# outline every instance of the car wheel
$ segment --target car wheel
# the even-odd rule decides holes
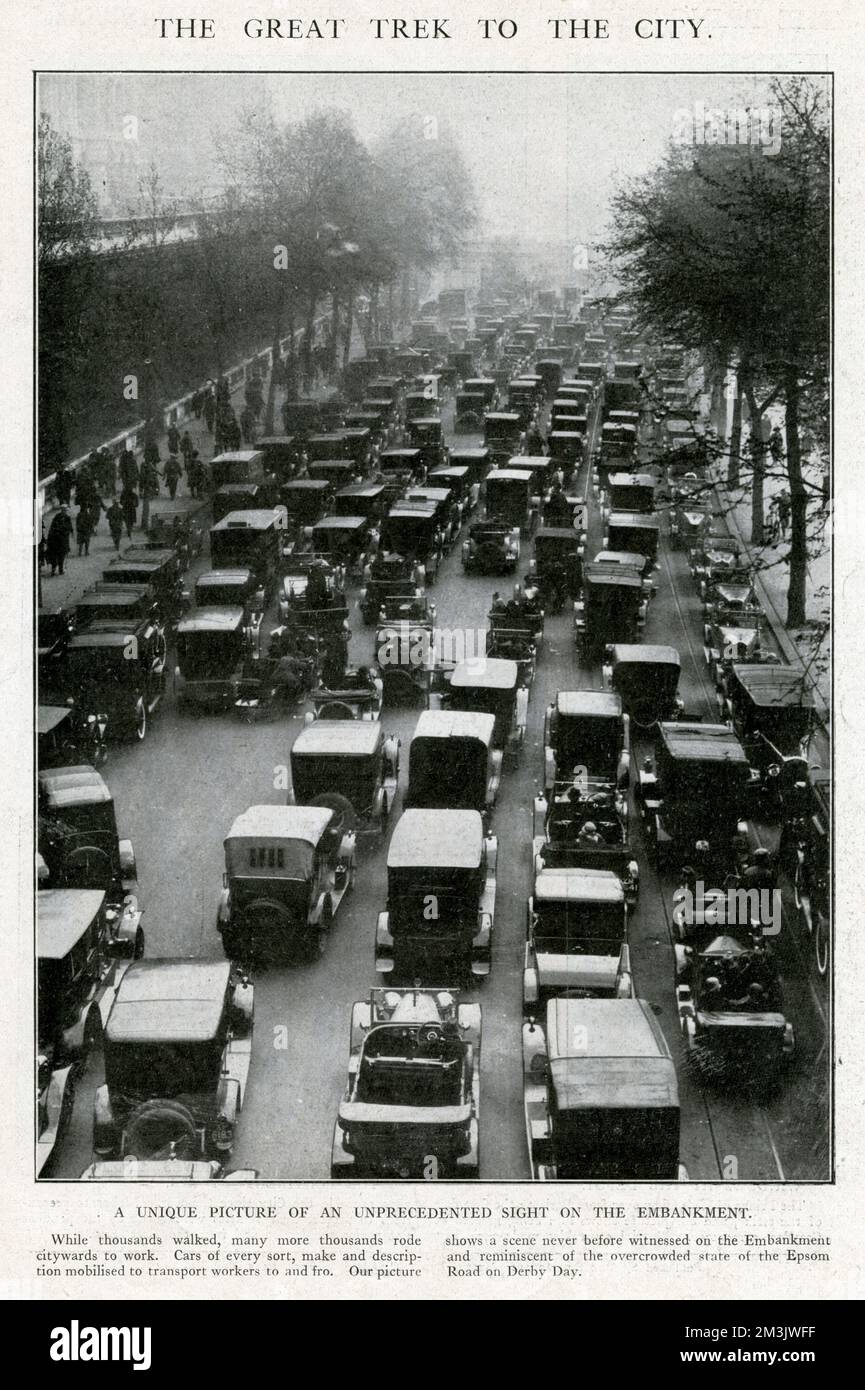
[[[103,1032],[100,1014],[98,1008],[92,1008],[88,1014],[85,1026],[82,1053],[82,1059],[86,1059],[91,1053],[100,1053],[103,1045]]]
[[[380,830],[383,835],[386,829],[390,810],[387,794],[385,792],[382,797],[380,816]]]
[[[137,961],[143,958],[145,949],[145,939],[143,930],[140,927],[136,932],[133,950],[133,960]]]
[[[310,800],[310,805],[331,809],[334,813],[334,817],[330,826],[336,835],[355,830],[357,825],[357,816],[351,803],[347,798],[336,792],[325,792],[318,795]]]
[[[147,712],[143,697],[139,697],[135,709],[134,737],[139,742],[143,741],[146,735],[147,725]]]

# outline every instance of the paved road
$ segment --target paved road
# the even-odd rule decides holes
[[[144,746],[114,747],[104,772],[115,795],[121,833],[131,835],[137,852],[149,956],[208,956],[221,954],[214,922],[222,875],[222,840],[235,815],[254,802],[282,800],[273,783],[303,722],[301,716],[250,726],[231,718],[180,715],[170,696],[151,724]],[[376,918],[385,901],[385,846],[374,840],[361,847],[356,889],[341,907],[326,957],[310,964],[257,975],[254,1059],[231,1165],[256,1167],[264,1179],[327,1179],[335,1113],[345,1080],[350,1007],[374,985],[373,941]],[[529,1177],[523,1124],[520,1033],[525,904],[530,888],[530,808],[543,768],[542,737],[544,709],[558,689],[600,685],[600,669],[581,670],[576,661],[569,613],[547,619],[545,639],[529,707],[527,737],[518,768],[505,776],[493,825],[499,841],[498,896],[492,974],[477,993],[484,1010],[481,1104],[481,1177],[487,1180]],[[825,986],[816,976],[790,917],[780,947],[788,1014],[796,1024],[799,1052],[777,1092],[767,1099],[738,1085],[734,1094],[693,1074],[681,1059],[682,1157],[693,1179],[819,1180],[828,1178],[827,1117],[829,1087]],[[659,879],[640,848],[641,894],[629,931],[637,991],[651,1002],[676,1057],[680,1057],[669,916],[673,880]],[[699,607],[683,555],[673,551],[663,561],[644,639],[678,645],[683,660],[682,692],[686,708],[712,713],[703,661]],[[494,580],[463,576],[457,546],[442,568],[434,592],[441,627],[484,627]],[[91,1106],[100,1061],[92,1060],[79,1088],[73,1122],[55,1170],[58,1177],[77,1177],[90,1160]],[[385,712],[384,728],[401,736],[404,754],[417,716],[409,711]],[[370,660],[373,634],[353,617],[352,658]],[[600,535],[599,518],[592,514],[592,540]],[[770,840],[773,832],[759,826],[756,832]]]

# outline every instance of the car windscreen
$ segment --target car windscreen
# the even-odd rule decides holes
[[[554,1144],[558,1178],[581,1176],[615,1179],[650,1177],[674,1177],[677,1173],[679,1141],[679,1110],[673,1107],[639,1108],[624,1109],[604,1108],[580,1110],[557,1110],[554,1115]]]
[[[435,521],[431,516],[417,517],[388,517],[384,526],[385,541],[389,548],[404,556],[418,556],[423,558],[429,551],[435,530]]]
[[[432,809],[483,809],[486,799],[488,749],[481,740],[451,736],[446,739],[415,737],[411,742],[409,756],[409,796],[413,806],[426,806]]]
[[[229,674],[242,656],[242,636],[239,631],[221,632],[207,631],[193,632],[178,633],[177,640],[177,662],[183,676],[189,679],[217,678]]]
[[[544,901],[534,903],[537,919],[534,930],[537,941],[548,941],[555,944],[556,949],[566,952],[570,949],[578,951],[587,943],[621,943],[624,939],[625,923],[622,903],[584,903]]]
[[[214,1090],[219,1079],[222,1047],[221,1039],[217,1038],[203,1043],[186,1041],[149,1043],[121,1043],[108,1045],[105,1056],[105,1073],[110,1093],[139,1098],[170,1098],[184,1094],[198,1094]]]
[[[433,871],[413,868],[388,870],[388,899],[391,923],[419,935],[428,932],[435,934],[477,919],[477,892],[472,893],[472,883],[475,876],[469,870],[437,869]]]

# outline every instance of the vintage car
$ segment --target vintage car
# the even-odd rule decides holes
[[[217,490],[225,485],[257,482],[265,479],[265,455],[259,448],[224,452],[214,457],[210,464],[210,468],[213,487]]]
[[[669,646],[615,643],[608,647],[602,672],[605,689],[615,692],[621,697],[622,706],[636,726],[642,729],[652,728],[660,721],[671,721],[678,718],[683,708],[683,702],[677,695],[681,661],[677,650]]]
[[[444,552],[444,535],[440,519],[440,508],[436,502],[417,498],[415,500],[401,499],[392,506],[382,525],[381,542],[384,547],[409,559],[417,561],[423,566],[426,583],[431,585],[435,582]]]
[[[307,473],[309,478],[314,481],[325,482],[332,494],[357,481],[359,476],[358,468],[350,459],[344,458],[333,459],[327,458],[310,462],[307,467]]]
[[[647,604],[642,573],[623,565],[591,564],[584,566],[582,599],[574,603],[575,640],[582,660],[592,664],[612,641],[631,643],[636,640],[645,622]]]
[[[103,571],[102,578],[106,585],[150,586],[155,594],[158,611],[165,622],[174,622],[184,608],[184,601],[181,577],[182,567],[177,551],[172,547],[129,546],[122,554],[114,558]]]
[[[672,506],[670,512],[670,532],[671,544],[675,547],[691,550],[698,546],[707,535],[712,524],[712,512],[709,505],[684,499],[676,501]]]
[[[366,548],[371,523],[367,517],[359,515],[347,516],[330,515],[321,519],[312,527],[312,549],[315,554],[323,557],[333,566],[342,568],[351,575],[360,575],[361,558]]]
[[[415,584],[415,562],[410,558],[381,548],[364,570],[364,582],[359,592],[358,606],[365,624],[369,625],[376,621],[383,604],[388,597],[420,593]]]
[[[762,610],[746,598],[725,604],[721,599],[713,606],[710,619],[704,623],[704,657],[711,671],[716,688],[719,711],[722,718],[727,718],[725,700],[732,666],[735,662],[746,663],[772,664],[780,659],[762,645],[762,633],[765,619]]]
[[[94,623],[109,622],[120,622],[135,625],[148,619],[155,628],[164,629],[165,621],[160,611],[156,593],[150,584],[137,585],[99,581],[85,592],[75,606],[73,626],[69,634],[70,639],[74,631],[87,629]],[[62,665],[58,660],[51,663],[55,672],[62,670]],[[46,675],[50,682],[51,672],[50,667]],[[68,647],[68,637],[64,647],[64,654]]]
[[[348,1078],[345,1095],[339,1107],[332,1146],[331,1174],[332,1178],[477,1178],[479,1158],[478,1123],[480,1080],[481,1005],[458,1003],[458,991],[412,989],[371,991],[370,1002],[356,1002],[352,1008]]]
[[[162,627],[148,618],[135,622],[103,620],[92,622],[70,639],[63,662],[62,681],[65,692],[71,697],[84,720],[93,719],[103,727],[107,736],[142,741],[146,735],[148,719],[161,702],[165,686],[166,639]]]
[[[142,1159],[228,1158],[245,1094],[251,1057],[253,1022],[253,985],[227,961],[156,959],[134,963],[126,970],[114,999],[104,1032],[105,1082],[95,1093],[92,1146],[97,1161],[122,1159],[129,1155]]]
[[[450,448],[448,456],[448,467],[468,468],[469,486],[483,483],[490,466],[490,457],[489,450],[483,447],[473,448],[464,448]]]
[[[627,937],[627,904],[619,875],[606,869],[540,862],[535,872],[533,893],[527,903],[527,933],[523,977],[523,1004],[526,1015],[544,1011],[548,1000],[554,997],[630,997],[633,993]]]
[[[334,511],[337,516],[362,516],[373,522],[382,516],[386,510],[387,488],[383,482],[366,481],[359,483],[351,483],[341,488],[334,498]]]
[[[456,980],[464,976],[484,977],[490,973],[495,911],[497,840],[484,832],[482,816],[473,809],[407,809],[397,822],[387,853],[388,894],[386,910],[379,914],[375,939],[375,968],[379,973],[413,981]]]
[[[281,486],[289,483],[299,467],[301,444],[293,435],[267,435],[256,438],[256,448],[263,454],[263,468],[265,473],[274,476]]]
[[[528,703],[528,690],[520,684],[518,667],[516,661],[486,657],[459,661],[445,676],[442,693],[430,696],[431,708],[480,714],[493,714],[495,722],[493,745],[512,760],[516,759],[524,741]]]
[[[304,715],[305,722],[310,723],[314,720],[340,720],[349,719],[376,720],[380,718],[383,702],[383,682],[380,676],[367,668],[346,667],[337,680],[327,685],[320,684],[311,690],[310,696],[313,708]]]
[[[797,804],[797,784],[808,781],[808,745],[815,722],[815,710],[812,692],[802,672],[781,664],[733,663],[726,684],[725,712],[746,753],[751,766],[759,772],[761,789],[780,815]]]
[[[341,429],[307,435],[304,446],[308,462],[307,466],[310,476],[319,476],[311,470],[321,462],[336,461],[353,462],[347,432]]]
[[[629,907],[635,905],[639,891],[639,871],[630,839],[630,824],[627,792],[613,784],[587,778],[584,773],[577,777],[554,783],[550,792],[535,799],[533,806],[533,859],[536,873],[546,870],[568,871],[572,869],[603,870],[615,875]]]
[[[326,807],[259,805],[250,807],[236,818],[225,840],[225,884],[218,907],[217,926],[227,958],[247,962],[272,962],[303,954],[324,954],[336,914],[345,893],[355,885],[355,836],[352,831],[336,828],[337,813]]]
[[[488,474],[485,485],[485,511],[487,519],[506,523],[512,528],[519,528],[522,535],[530,535],[536,527],[538,516],[538,501],[532,490],[532,475],[526,471],[515,469],[495,468]]]
[[[489,451],[491,462],[506,459],[522,451],[524,437],[521,416],[513,412],[487,412],[484,418],[484,445]]]
[[[534,644],[536,651],[540,650],[544,636],[545,613],[540,604],[537,588],[527,585],[525,591],[517,583],[511,598],[506,601],[494,595],[492,605],[488,614],[491,634],[501,630],[513,633],[521,633]]]
[[[575,600],[580,591],[582,579],[582,563],[584,548],[581,532],[572,526],[543,525],[534,535],[534,554],[526,581],[536,583],[545,609],[554,612],[560,610],[567,596]]]
[[[233,483],[225,484],[217,490],[212,501],[212,515],[215,523],[231,512],[250,510],[262,510],[274,506],[280,498],[280,488],[274,479],[273,481]]]
[[[713,867],[711,877],[717,882],[723,882],[727,872],[737,864],[742,843],[747,843],[747,817],[753,777],[744,749],[729,726],[680,721],[659,723],[655,759],[647,759],[639,775],[636,801],[643,819],[648,850],[657,864],[681,865],[690,861],[697,841],[707,843]]]
[[[567,464],[573,467],[578,466],[584,458],[586,436],[581,431],[574,429],[560,429],[551,430],[548,439],[550,458],[563,465]]]
[[[603,547],[613,551],[635,552],[644,556],[651,566],[657,562],[660,528],[659,517],[643,513],[612,511],[607,515]]]
[[[625,789],[629,786],[630,743],[629,718],[623,711],[621,697],[616,694],[586,690],[558,691],[555,701],[547,707],[544,725],[544,796],[550,797],[556,783],[570,780],[585,790],[602,788]]]
[[[487,408],[494,408],[497,394],[497,384],[495,378],[491,376],[481,376],[477,377],[467,377],[463,383],[464,391],[482,394]],[[478,428],[482,427],[481,423]]]
[[[214,569],[249,568],[255,575],[259,587],[269,596],[279,577],[282,555],[281,539],[286,527],[286,513],[283,508],[230,512],[210,529],[211,562]]]
[[[290,753],[292,787],[288,795],[288,804],[327,807],[339,815],[334,830],[385,831],[398,788],[400,740],[384,734],[380,721],[344,720],[319,720],[305,726],[297,736]]]
[[[375,463],[378,472],[395,485],[420,481],[424,474],[424,466],[420,448],[394,447],[381,450]]]
[[[201,553],[204,540],[205,516],[209,503],[205,500],[188,497],[171,499],[155,498],[150,499],[147,531],[148,543],[160,547],[174,547],[184,569]]]
[[[194,604],[197,611],[211,607],[228,609],[242,606],[246,615],[246,633],[250,651],[258,651],[260,643],[260,631],[265,603],[265,598],[252,571],[242,568],[226,570],[211,570],[200,574],[196,580],[194,590]]]
[[[337,562],[333,567],[321,556],[312,551],[295,551],[284,557],[284,570],[279,591],[279,611],[280,621],[287,622],[290,611],[298,608],[339,606],[347,610],[344,599],[345,573],[343,566]],[[316,572],[310,592],[310,577]]]
[[[637,431],[633,426],[609,422],[602,425],[599,448],[595,462],[596,474],[599,486],[605,486],[610,474],[628,469],[635,457],[637,445]]]
[[[376,663],[383,686],[385,700],[396,702],[421,694],[426,698],[435,661],[435,607],[425,596],[410,593],[385,598],[379,611],[375,642]]]
[[[332,484],[325,478],[296,478],[282,485],[280,492],[280,503],[285,509],[288,518],[287,535],[291,532],[293,526],[301,529],[312,526],[326,514],[330,508],[332,497]]]
[[[654,512],[656,503],[656,480],[654,475],[650,473],[611,472],[608,477],[602,500],[602,514],[605,521],[612,512],[638,513],[650,515]]]
[[[178,623],[174,680],[175,697],[179,707],[192,705],[214,709],[228,708],[234,701],[234,683],[251,651],[247,608],[208,606],[193,610]]]
[[[92,713],[82,715],[74,703],[61,705],[39,704],[37,711],[37,766],[41,769],[55,768],[85,762],[95,767],[102,766],[109,755],[106,737],[107,724],[97,715]]]
[[[492,575],[515,573],[518,564],[520,552],[520,529],[504,520],[487,520],[471,524],[467,539],[463,542],[461,558],[464,572]]]
[[[593,558],[593,563],[620,566],[636,570],[641,576],[643,587],[643,593],[647,604],[655,594],[655,588],[652,577],[652,566],[645,556],[632,551],[624,551],[601,549]]]
[[[420,451],[422,465],[429,470],[444,461],[443,438],[441,418],[436,414],[427,417],[411,418],[406,420],[407,442],[409,447],[416,448]]]
[[[45,1177],[51,1160],[61,1141],[72,1112],[76,1078],[91,1048],[101,1046],[104,1025],[125,966],[119,961],[105,916],[105,893],[98,889],[42,889],[37,895],[37,1122],[36,1175]]]
[[[454,420],[454,433],[459,434],[477,433],[482,432],[485,413],[487,408],[487,398],[483,391],[463,390],[456,393]]]
[[[532,1177],[537,1181],[602,1179],[612,1181],[685,1179],[687,1175],[679,1163],[680,1115],[675,1063],[650,1004],[638,998],[556,998],[548,1000],[543,1024],[531,1018],[523,1027],[524,1110]]]
[[[537,658],[537,644],[533,633],[522,628],[508,628],[499,621],[497,616],[496,622],[490,626],[485,641],[485,653],[487,657],[512,661],[517,665],[519,686],[528,692],[535,677]]]
[[[731,537],[711,533],[689,551],[689,565],[692,576],[702,592],[702,586],[708,582],[724,582],[725,578],[741,573],[745,565],[741,555],[740,543]]]
[[[703,1069],[714,1078],[722,1071],[735,1076],[738,1085],[763,1086],[773,1082],[777,1068],[795,1052],[794,1026],[784,1016],[781,983],[770,945],[760,934],[752,935],[744,925],[715,928],[703,944],[675,945],[676,997],[681,1032],[689,1053],[704,1065]]]
[[[474,488],[474,501],[472,490],[472,472],[467,465],[458,466],[450,464],[430,470],[425,483],[431,488],[447,488],[453,501],[459,509],[460,525],[475,507],[478,488]]]
[[[399,505],[418,503],[433,507],[436,523],[441,535],[443,547],[448,550],[459,532],[461,515],[450,487],[441,486],[435,487],[424,485],[412,485],[407,487]]]
[[[89,765],[80,764],[40,771],[38,778],[38,849],[47,870],[46,882],[50,887],[97,890],[104,894],[105,947],[113,956],[140,958],[144,951],[144,936],[137,896],[138,887],[136,861],[131,840],[118,838],[113,799],[107,785],[99,773]]]
[[[499,790],[502,768],[502,752],[495,744],[495,719],[493,714],[431,709],[421,713],[409,749],[409,777],[404,799],[405,809],[421,807],[437,809],[476,810],[489,821]]]

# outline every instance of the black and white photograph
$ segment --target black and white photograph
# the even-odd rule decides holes
[[[118,71],[37,71],[33,100],[35,276],[35,955],[34,1046],[37,1089],[33,1176],[41,1183],[519,1183],[530,1201],[549,1183],[670,1184],[669,1200],[694,1201],[694,1184],[829,1185],[835,1176],[833,1093],[832,77],[822,72]]]

